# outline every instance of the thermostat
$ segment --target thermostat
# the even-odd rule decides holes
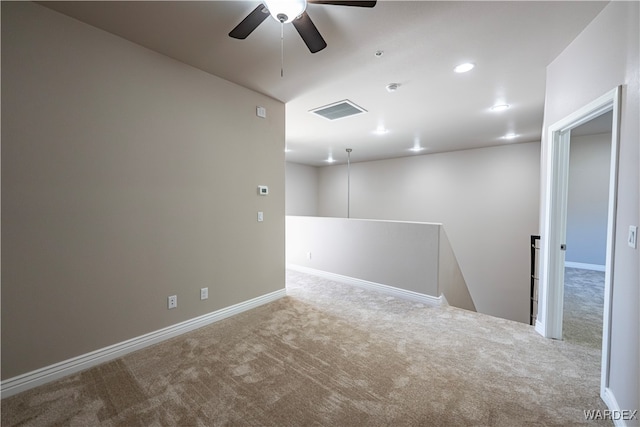
[[[268,191],[268,186],[258,186],[258,194],[264,196],[268,195],[269,189]]]

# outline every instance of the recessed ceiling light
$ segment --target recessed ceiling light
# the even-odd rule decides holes
[[[465,73],[472,70],[475,66],[475,64],[471,63],[464,63],[459,65],[454,68],[454,72],[459,73]]]
[[[328,163],[333,163],[337,161],[330,155],[325,161]]]
[[[498,112],[504,111],[510,108],[510,105],[508,104],[497,104],[491,107],[491,111]]]
[[[514,133],[508,133],[501,138],[505,139],[510,140],[520,136]]]
[[[372,132],[377,135],[381,135],[385,134],[389,132],[388,128],[387,130],[383,125],[380,125]]]
[[[417,135],[414,139],[414,142],[413,147],[408,149],[409,151],[416,152],[416,153],[422,151],[426,149],[426,148],[421,146],[420,138]]]

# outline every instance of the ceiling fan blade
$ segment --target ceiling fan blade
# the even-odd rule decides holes
[[[263,4],[260,4],[232,30],[229,34],[230,37],[238,39],[245,39],[270,15]]]
[[[325,48],[327,44],[321,35],[309,16],[305,11],[301,16],[293,20],[292,23],[311,52],[311,53],[315,53]]]
[[[345,1],[341,0],[308,0],[308,3],[318,4],[339,5],[344,6],[348,6],[363,7],[372,8],[376,5],[377,1],[367,1],[349,0]]]

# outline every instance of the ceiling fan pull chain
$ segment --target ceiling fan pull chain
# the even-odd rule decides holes
[[[281,23],[281,77],[283,77],[284,73],[283,68],[284,70],[284,23]]]

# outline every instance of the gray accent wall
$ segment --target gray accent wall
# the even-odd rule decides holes
[[[287,162],[285,175],[286,184],[285,207],[286,215],[301,216],[317,216],[318,212],[318,168],[313,166]]]
[[[611,320],[610,381],[607,387],[615,397],[620,409],[640,409],[640,320],[639,316],[640,296],[639,251],[627,245],[629,225],[639,225],[640,219],[639,197],[640,191],[640,131],[639,127],[640,107],[640,43],[639,30],[640,2],[611,2],[559,56],[548,66],[543,131],[543,155],[547,148],[547,128],[620,85],[622,85],[619,150],[617,205],[611,310]],[[547,158],[542,156],[542,176],[546,176]],[[541,195],[541,213],[546,210],[544,191]]]
[[[540,144],[533,142],[446,153],[431,154],[380,161],[351,163],[351,218],[442,223],[476,308],[480,312],[525,323],[529,322],[530,235],[538,232]],[[319,216],[345,217],[347,213],[347,165],[319,167]]]
[[[193,68],[31,2],[2,2],[2,379],[9,378],[188,320],[284,288],[284,112],[284,104]],[[178,295],[178,308],[167,310],[167,296]],[[267,119],[256,118],[256,105],[268,108]],[[258,196],[257,185],[269,185],[269,196]],[[199,300],[201,287],[209,287],[209,300]],[[264,222],[257,223],[256,211],[264,211]]]
[[[605,266],[610,169],[611,149],[611,133],[594,135],[571,137],[570,149],[569,181],[567,215],[567,248],[565,261],[569,262]]]

